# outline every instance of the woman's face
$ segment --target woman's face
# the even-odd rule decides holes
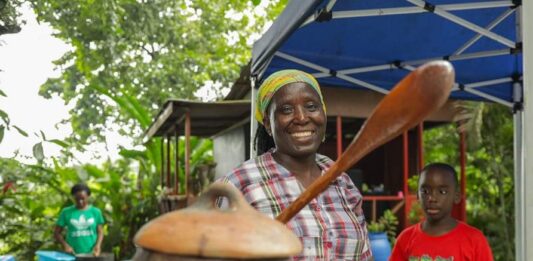
[[[294,157],[308,156],[317,152],[325,134],[326,118],[319,95],[313,88],[302,82],[297,82],[286,85],[277,91],[273,97],[270,103],[264,123],[267,130],[272,136],[276,145],[277,153],[284,154]]]
[[[76,192],[73,196],[73,198],[75,202],[76,207],[79,209],[84,209],[89,203],[89,196],[85,190],[84,190]]]

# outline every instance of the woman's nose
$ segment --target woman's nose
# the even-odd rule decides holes
[[[295,119],[299,122],[307,122],[308,118],[307,112],[303,106],[297,106],[297,107],[295,111]]]

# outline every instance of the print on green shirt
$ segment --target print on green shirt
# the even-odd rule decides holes
[[[75,254],[87,253],[91,253],[96,242],[97,238],[97,227],[105,222],[100,210],[96,207],[90,206],[83,210],[79,210],[73,205],[62,210],[58,220],[56,224],[61,227],[66,228],[67,232],[66,241],[74,250]]]

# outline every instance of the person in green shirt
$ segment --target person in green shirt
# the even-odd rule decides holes
[[[105,222],[100,209],[88,204],[91,192],[87,185],[79,183],[75,185],[71,188],[71,194],[73,197],[75,204],[71,206],[64,208],[61,212],[55,226],[54,235],[55,239],[62,245],[65,252],[73,254],[86,254],[91,253],[96,256],[100,255],[103,238],[103,231],[102,227]],[[66,228],[66,240],[62,233]]]

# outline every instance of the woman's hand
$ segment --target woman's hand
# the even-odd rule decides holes
[[[100,247],[101,246],[97,245],[93,248],[93,255],[97,257],[98,256],[99,256],[101,252]]]

